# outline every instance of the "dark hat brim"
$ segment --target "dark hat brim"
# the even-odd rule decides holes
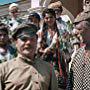
[[[30,24],[25,24],[25,23],[20,25],[16,28],[15,29],[12,33],[12,38],[15,39],[16,39],[18,35],[20,35],[23,31],[29,33],[32,37],[32,35],[36,35],[37,29],[37,28],[34,24],[28,23]]]

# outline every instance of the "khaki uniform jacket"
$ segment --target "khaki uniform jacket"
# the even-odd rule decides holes
[[[57,85],[57,81],[55,75],[55,74],[49,63],[42,60],[35,59],[32,63],[30,60],[29,58],[29,60],[19,55],[18,57],[8,62],[5,62],[0,65],[0,90],[58,90]]]

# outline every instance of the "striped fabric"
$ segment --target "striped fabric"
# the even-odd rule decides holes
[[[79,49],[74,58],[72,64],[71,69],[69,75],[68,81],[67,90],[90,90],[90,56],[89,58],[90,55],[87,56],[89,57],[86,56],[84,47],[83,47]]]

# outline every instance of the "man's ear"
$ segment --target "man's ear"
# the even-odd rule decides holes
[[[12,39],[12,41],[14,41],[15,45],[17,43],[17,39]]]
[[[17,48],[17,46],[18,40],[14,40],[15,47]]]

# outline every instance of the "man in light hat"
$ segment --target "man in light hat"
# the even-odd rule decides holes
[[[19,5],[15,3],[11,3],[13,4],[10,4],[9,9],[9,14],[11,17],[11,21],[10,19],[9,24],[11,32],[20,24],[23,22],[23,19],[20,18]]]
[[[31,24],[22,24],[18,26],[15,31],[12,35],[13,39],[14,38],[16,46],[18,52],[18,56],[11,61],[10,62],[2,63],[0,66],[0,90],[58,90],[57,86],[57,82],[54,71],[53,70],[52,66],[48,63],[44,61],[37,58],[35,58],[36,45],[37,45],[36,33],[37,29],[35,25]]]
[[[68,83],[67,90],[89,90],[90,88],[90,12],[81,12],[83,13],[77,16],[79,17],[76,17],[75,22],[75,28],[80,31],[80,33],[83,39],[83,46],[77,50],[77,51],[73,59],[71,66],[69,77]]]

